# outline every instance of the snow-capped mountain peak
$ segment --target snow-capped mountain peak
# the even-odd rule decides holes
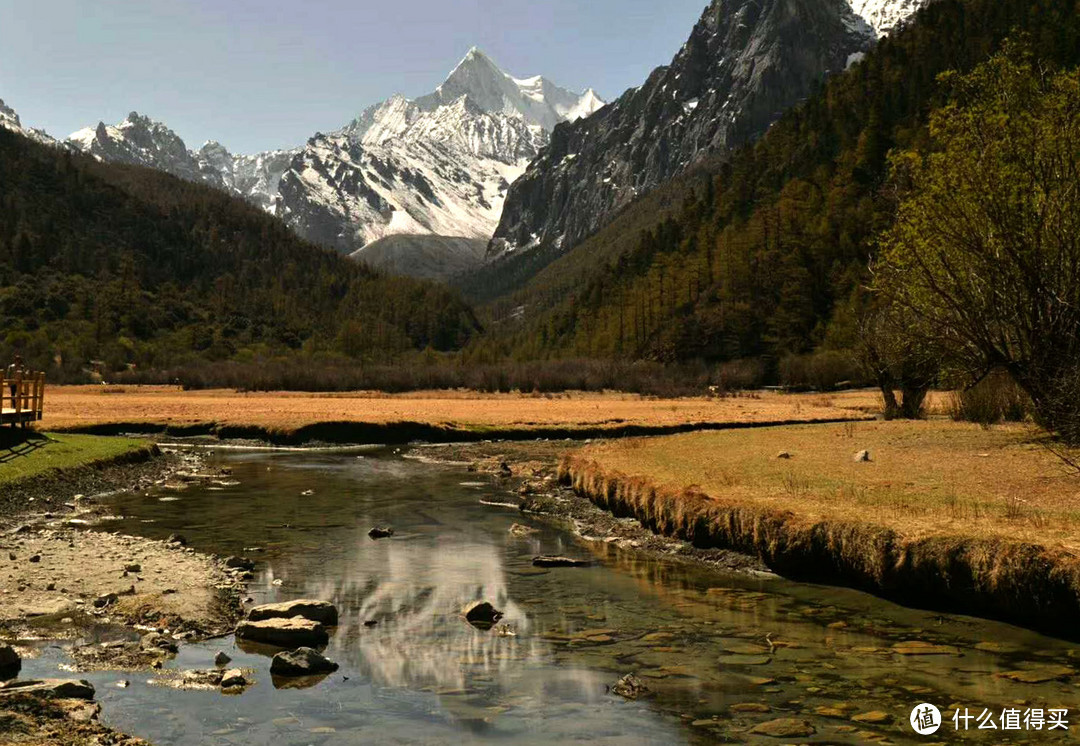
[[[482,111],[493,114],[502,113],[522,116],[530,125],[537,125],[548,131],[561,121],[587,116],[605,104],[591,88],[582,94],[577,94],[556,85],[542,76],[517,79],[502,71],[491,58],[474,46],[433,94],[417,99],[417,104],[424,110],[447,104],[463,96]]]
[[[591,89],[580,95],[562,88],[539,76],[517,79],[504,72],[485,54],[474,46],[433,92],[412,101],[399,95],[368,108],[343,129],[311,138],[280,179],[278,212],[302,234],[311,239],[350,252],[388,236],[426,234],[481,239],[489,237],[500,216],[507,189],[545,145],[555,124],[590,114],[605,104]]]
[[[3,100],[0,100],[0,127],[20,134],[47,145],[56,145],[56,140],[42,130],[23,126],[18,115],[14,109],[6,105]]]

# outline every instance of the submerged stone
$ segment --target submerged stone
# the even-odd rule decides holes
[[[797,718],[779,718],[755,725],[750,732],[755,734],[778,738],[806,737],[816,733],[814,726],[808,721]]]

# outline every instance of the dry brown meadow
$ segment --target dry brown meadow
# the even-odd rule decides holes
[[[384,424],[403,422],[430,424],[469,430],[602,429],[633,426],[666,428],[690,425],[755,424],[865,417],[878,409],[876,393],[863,391],[824,395],[765,392],[723,397],[661,399],[621,393],[521,394],[485,394],[461,391],[418,392],[394,395],[369,392],[316,394],[292,392],[246,393],[224,390],[183,391],[173,387],[149,386],[142,387],[68,386],[48,389],[42,429],[56,431],[120,424],[184,427],[203,424],[250,426],[285,432],[318,423],[345,422]]]

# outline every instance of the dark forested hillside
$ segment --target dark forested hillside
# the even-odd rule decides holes
[[[251,359],[258,355],[325,351],[361,359],[386,359],[400,351],[418,348],[457,349],[478,329],[470,309],[448,291],[425,282],[386,276],[301,240],[277,220],[223,193],[146,168],[105,164],[41,145],[0,128],[0,360],[20,350],[30,363],[70,377],[94,359],[110,367],[175,365],[196,360]]]
[[[786,355],[851,345],[854,333],[854,312],[877,236],[893,219],[894,207],[887,192],[888,154],[895,147],[918,147],[925,137],[929,113],[944,101],[936,77],[949,69],[967,70],[991,56],[1009,36],[1024,37],[1041,61],[1067,67],[1080,63],[1080,16],[1076,0],[938,0],[919,13],[915,22],[880,43],[863,61],[834,77],[818,93],[787,114],[756,144],[743,148],[714,169],[713,180],[685,179],[666,188],[683,201],[674,209],[648,197],[628,207],[615,222],[543,270],[522,291],[498,301],[488,309],[497,324],[502,348],[520,357],[610,356],[664,360],[762,358],[774,362]]]

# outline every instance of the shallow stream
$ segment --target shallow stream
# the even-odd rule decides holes
[[[150,685],[153,674],[89,673],[109,725],[160,744],[546,743],[655,744],[734,742],[920,743],[956,740],[950,704],[977,716],[990,709],[999,728],[1002,708],[1069,708],[1070,731],[978,731],[973,719],[965,738],[985,743],[1066,741],[1080,726],[1080,653],[1074,645],[994,622],[906,609],[858,592],[768,578],[734,576],[581,541],[568,531],[508,508],[505,488],[462,467],[409,460],[390,448],[333,452],[219,452],[213,463],[232,469],[232,486],[197,485],[183,492],[120,495],[112,501],[116,515],[103,529],[160,538],[179,531],[196,550],[252,556],[259,563],[248,593],[259,603],[308,596],[334,601],[342,614],[326,653],[342,669],[308,689],[275,689],[265,655],[241,650],[231,638],[184,646],[169,668],[210,668],[219,649],[254,674],[257,684],[239,696]],[[506,613],[500,632],[474,630],[459,614],[468,601],[487,599]],[[931,702],[946,712],[945,724],[935,737],[917,736],[907,722],[914,705]],[[809,721],[815,733],[779,739],[750,731],[780,717]],[[68,660],[61,648],[51,647],[25,665],[24,677],[52,675]],[[621,676],[633,671],[654,693],[632,702],[607,691]],[[530,561],[540,553],[595,559],[590,568],[537,569]],[[393,525],[393,538],[374,541],[366,533],[373,525]],[[514,522],[539,530],[526,538],[508,532]]]

